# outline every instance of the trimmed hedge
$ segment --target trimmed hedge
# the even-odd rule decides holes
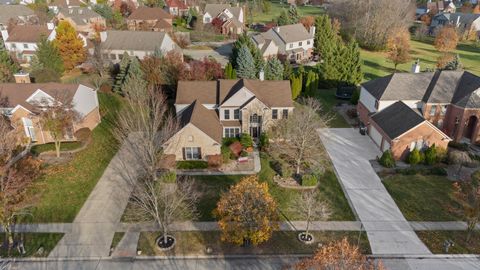
[[[454,142],[456,141],[450,141],[448,144],[449,147],[457,149],[461,151],[468,151],[469,147],[468,144],[464,143]]]
[[[441,167],[433,167],[431,168],[414,168],[396,169],[395,172],[404,175],[414,175],[418,174],[425,175],[430,175],[447,176],[447,172],[445,168]]]
[[[208,168],[208,164],[206,161],[200,160],[188,160],[186,161],[178,161],[177,164],[177,169],[204,169]]]
[[[389,168],[391,168],[395,167],[395,161],[392,154],[390,150],[386,150],[382,155],[380,159],[378,160],[380,164],[384,167]]]

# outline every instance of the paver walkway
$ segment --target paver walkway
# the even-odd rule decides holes
[[[137,159],[131,155],[131,150],[132,145],[127,139],[118,152],[114,157],[108,166],[97,184],[71,225],[70,232],[66,233],[49,255],[51,257],[85,257],[108,256],[110,247],[117,224],[120,220],[128,201],[129,196],[131,192],[131,187],[125,179],[129,178],[132,179],[136,174],[138,167]]]
[[[371,166],[369,160],[373,159],[382,154],[369,137],[360,135],[358,131],[351,128],[343,129],[323,129],[318,132],[332,161],[340,182],[353,209],[366,230],[373,254],[432,254],[417,236],[383,185],[380,179]]]

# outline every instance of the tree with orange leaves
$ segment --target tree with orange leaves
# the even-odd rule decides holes
[[[60,21],[60,22],[56,29],[56,37],[54,41],[55,46],[57,47],[64,62],[64,68],[69,71],[79,64],[83,63],[86,59],[86,50],[84,46],[84,42],[78,35],[73,27],[66,21]]]
[[[451,52],[452,51],[456,49],[458,42],[459,38],[457,32],[455,28],[451,26],[443,26],[439,31],[436,36],[434,43],[435,48],[439,51],[445,53]]]
[[[259,183],[257,177],[253,175],[244,178],[227,192],[223,194],[217,204],[215,214],[219,219],[218,223],[222,231],[222,241],[230,242],[239,245],[251,243],[257,245],[270,239],[274,230],[278,227],[278,223],[277,204],[269,193],[267,182]]]
[[[478,4],[474,7],[474,8],[472,12],[474,14],[480,14],[480,3]]]
[[[299,22],[309,31],[311,26],[312,27],[315,23],[315,18],[312,16],[303,16],[305,17],[301,17]]]
[[[410,34],[407,29],[403,28],[399,28],[401,29],[396,29],[392,31],[387,40],[387,52],[388,50],[387,58],[394,63],[394,71],[396,71],[398,64],[402,64],[408,62],[410,59]]]
[[[361,253],[358,247],[350,244],[345,237],[343,240],[329,243],[328,245],[322,247],[314,254],[312,258],[308,258],[295,265],[295,269],[299,270],[310,269],[317,270],[340,269],[370,270],[385,270],[385,268],[381,262],[376,263],[375,261],[369,259]]]

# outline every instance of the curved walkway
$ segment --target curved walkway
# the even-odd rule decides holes
[[[397,254],[408,255],[420,255],[431,254],[429,250],[417,236],[413,229],[403,215],[371,166],[369,160],[374,159],[381,154],[369,137],[360,135],[358,131],[350,128],[342,129],[325,129],[319,130],[320,137],[331,159],[340,182],[351,205],[358,218],[362,222],[368,237],[373,255],[393,255]]]

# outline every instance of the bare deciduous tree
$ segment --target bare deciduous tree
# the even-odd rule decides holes
[[[293,114],[289,115],[287,119],[281,119],[277,125],[272,130],[272,139],[271,150],[280,156],[285,156],[294,167],[298,176],[301,170],[302,164],[311,162],[315,160],[320,160],[326,154],[322,150],[319,135],[317,129],[322,128],[326,128],[331,119],[331,115],[323,113],[322,106],[318,100],[309,97],[301,99]]]
[[[392,29],[399,28],[407,28],[414,22],[415,0],[335,0],[331,2],[329,10],[331,16],[340,20],[344,30],[348,32],[354,36],[361,46],[371,49],[382,49],[386,43],[388,35]]]
[[[327,203],[318,199],[318,192],[316,188],[315,190],[311,191],[307,191],[303,192],[299,198],[293,201],[292,205],[290,206],[292,210],[301,215],[299,216],[306,221],[305,235],[309,235],[309,226],[312,219],[326,220],[331,214],[330,208]]]

